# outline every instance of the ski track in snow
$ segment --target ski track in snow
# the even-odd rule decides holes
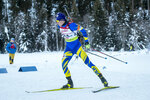
[[[92,90],[101,89],[103,86],[101,82],[98,77],[94,74],[92,70],[86,66],[80,58],[76,60],[74,56],[68,65],[69,67],[75,87],[94,87],[92,88],[77,90],[57,91],[42,93],[27,93],[24,91],[30,91],[45,90],[59,88],[67,82],[63,73],[61,66],[61,61],[63,52],[53,52],[31,53],[16,53],[15,58],[15,62],[12,66],[8,64],[8,54],[0,54],[0,68],[7,68],[8,74],[0,74],[0,100],[99,100],[149,100],[150,88],[149,86],[150,82],[150,52],[143,50],[144,51],[126,52],[104,52],[117,58],[128,62],[128,64],[125,64],[109,57],[105,60],[90,54],[88,54],[90,59],[100,70],[108,81],[109,85],[116,86],[121,86],[117,89],[103,91],[96,93],[92,93]],[[21,66],[36,66],[38,71],[36,72],[17,72]],[[101,56],[105,56],[96,52],[92,52]]]

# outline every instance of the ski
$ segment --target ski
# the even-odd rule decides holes
[[[119,86],[107,86],[109,87],[105,87],[98,90],[97,90],[91,92],[95,93],[105,90],[112,89],[119,88]]]
[[[80,89],[93,88],[91,87],[79,87],[75,88],[64,88],[52,89],[48,90],[36,91],[24,91],[27,93],[35,93],[48,92],[57,91],[70,90]]]

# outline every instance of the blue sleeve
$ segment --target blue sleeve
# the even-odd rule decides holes
[[[71,30],[72,31],[77,31],[81,32],[84,38],[85,42],[88,42],[88,36],[84,28],[79,25],[78,25],[75,23],[71,23],[69,26],[69,27]]]
[[[6,47],[7,52],[10,52],[10,43],[8,43]]]
[[[16,53],[17,48],[16,44],[14,44],[15,46],[15,50],[14,50]]]
[[[83,29],[79,31],[83,34],[83,35],[85,42],[88,42],[88,37],[86,32],[85,29]]]
[[[69,26],[69,27],[71,30],[72,31],[77,31],[78,27],[79,26],[75,23],[71,23]]]

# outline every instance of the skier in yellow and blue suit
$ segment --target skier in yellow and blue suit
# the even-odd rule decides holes
[[[72,23],[67,21],[64,14],[62,13],[58,13],[56,17],[56,21],[58,25],[58,27],[60,30],[61,35],[65,38],[66,46],[62,60],[62,67],[67,80],[68,80],[68,83],[63,86],[62,88],[73,88],[73,81],[72,81],[70,72],[68,68],[68,64],[71,59],[72,58],[74,54],[76,54],[83,60],[86,65],[90,67],[101,80],[105,87],[109,86],[108,85],[108,83],[99,70],[89,59],[89,58],[84,50],[83,50],[80,42],[77,35],[77,32],[81,32],[83,36],[85,41],[85,45],[86,49],[89,49],[90,47],[88,40],[87,34],[85,30],[79,25],[75,23]]]
[[[17,48],[16,44],[15,43],[14,44],[15,40],[14,38],[11,38],[11,41],[7,44],[6,49],[9,54],[9,63],[12,64],[14,63],[14,58]]]

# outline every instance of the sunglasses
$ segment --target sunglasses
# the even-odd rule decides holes
[[[59,21],[60,20],[56,20],[57,24]]]
[[[57,23],[61,21],[64,21],[64,19],[60,19],[62,20],[56,20]]]

